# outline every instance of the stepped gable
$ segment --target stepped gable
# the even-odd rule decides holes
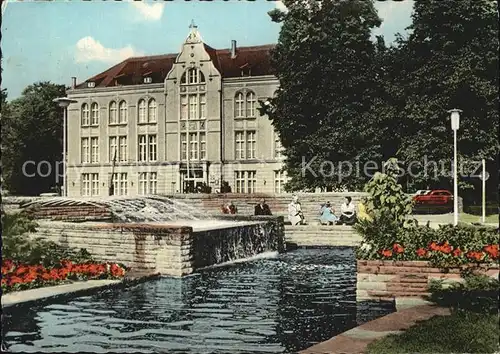
[[[94,82],[96,87],[103,87],[126,86],[144,84],[143,78],[147,76],[152,78],[152,83],[163,83],[165,79],[172,67],[179,53],[172,53],[163,55],[136,57],[131,57],[101,73],[92,77],[76,86],[75,89],[80,89],[87,88],[87,82]],[[213,61],[214,65],[224,78],[242,77],[242,70],[246,68],[251,76],[274,75],[270,60],[271,50],[276,46],[272,44],[256,46],[238,47],[236,53],[236,58],[231,59],[231,49],[215,49],[204,43],[205,49]]]

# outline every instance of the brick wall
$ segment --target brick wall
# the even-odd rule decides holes
[[[136,270],[147,270],[165,275],[180,276],[190,274],[200,267],[230,260],[232,256],[248,256],[240,253],[232,254],[219,258],[211,256],[201,257],[202,251],[207,255],[212,255],[219,252],[212,247],[218,246],[226,242],[237,242],[242,249],[256,252],[275,251],[284,252],[283,218],[277,217],[251,217],[251,221],[260,222],[260,226],[252,225],[226,228],[224,232],[214,231],[208,235],[212,243],[204,241],[207,236],[207,232],[193,232],[192,227],[180,226],[141,224],[89,222],[76,223],[48,220],[39,220],[37,231],[29,235],[33,238],[40,237],[57,243],[64,246],[77,249],[84,248],[96,259],[101,261],[122,263]],[[261,244],[265,246],[261,249],[251,247],[255,244]],[[260,238],[259,243],[255,240]]]
[[[460,274],[460,268],[450,268],[448,273],[444,273],[441,269],[432,267],[427,261],[382,261],[376,260],[372,261],[362,260],[357,260],[357,300],[373,299],[390,300],[388,299],[409,297],[424,298],[428,293],[428,285],[432,279],[439,279],[443,280],[445,284],[463,280]],[[494,277],[498,277],[499,273],[498,265],[480,267],[480,273]]]

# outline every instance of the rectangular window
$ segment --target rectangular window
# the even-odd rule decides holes
[[[149,175],[149,194],[156,194],[157,192],[157,173],[155,172],[151,172]]]
[[[281,143],[281,140],[278,133],[276,131],[274,134],[274,157],[277,159],[281,159],[284,157],[283,152],[283,147]]]
[[[236,132],[235,137],[235,152],[236,159],[256,159],[256,131],[247,131],[245,132]]]
[[[127,173],[114,173],[112,179],[112,181],[114,189],[114,194],[117,195],[127,195],[128,193],[128,180]]]
[[[189,95],[189,119],[198,119],[198,96],[196,95]]]
[[[187,119],[188,115],[188,100],[186,95],[182,95],[181,98],[181,104],[180,119],[183,120]]]
[[[235,137],[236,155],[236,159],[244,159],[245,157],[244,152],[245,154],[245,147],[244,132],[237,132]]]
[[[206,117],[206,95],[204,94],[200,94],[199,98],[200,102],[200,119],[205,119]]]
[[[204,133],[199,133],[200,139],[200,159],[202,160],[206,159],[206,134]]]
[[[89,163],[90,161],[90,147],[89,138],[82,138],[81,141],[81,163]]]
[[[118,162],[118,150],[117,152],[118,146],[118,140],[116,136],[114,136],[109,138],[109,162],[113,162],[115,158],[115,153],[116,155],[116,159]]]
[[[187,158],[187,144],[186,133],[182,133],[180,137],[181,143],[181,160],[186,160]]]
[[[97,137],[93,137],[92,139],[91,137],[91,163],[98,163],[99,161],[99,140]]]
[[[190,159],[197,160],[198,158],[198,138],[197,133],[190,133],[189,135],[190,155]]]
[[[274,191],[276,194],[280,194],[285,192],[284,190],[284,186],[286,182],[287,178],[286,172],[285,171],[277,170],[278,171],[274,171]]]
[[[148,157],[148,161],[153,162],[157,160],[157,146],[156,135],[149,135],[148,138],[148,153],[149,151]]]
[[[246,158],[249,159],[254,159],[256,155],[256,146],[255,131],[247,131],[247,153]]]
[[[139,193],[140,195],[144,195],[148,194],[147,192],[147,188],[148,184],[147,183],[147,179],[148,173],[144,172],[143,173],[139,173]]]
[[[256,171],[235,171],[235,177],[236,193],[255,193],[256,189]]]
[[[84,196],[90,196],[91,191],[90,186],[90,174],[86,173],[87,174],[82,174],[81,183],[81,195]]]
[[[120,136],[119,139],[119,161],[122,162],[126,162],[127,160],[127,137],[125,136]]]
[[[156,194],[157,192],[157,173],[155,172],[142,172],[144,173],[139,173],[139,194],[144,195],[152,194]]]
[[[94,196],[98,196],[99,194],[99,174],[95,173],[92,173],[91,176],[91,195]]]
[[[138,144],[139,144],[138,155],[138,161],[139,161],[143,162],[147,160],[147,136],[145,135],[139,135]]]

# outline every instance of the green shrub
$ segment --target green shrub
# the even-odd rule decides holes
[[[434,302],[441,306],[449,307],[453,310],[464,310],[473,312],[494,314],[498,312],[500,283],[497,279],[482,275],[474,275],[470,276],[466,276],[463,283],[457,282],[445,287],[442,281],[438,280],[432,280],[429,286],[430,295],[429,300]]]
[[[84,249],[76,250],[65,247],[51,241],[47,241],[41,238],[32,239],[27,234],[36,232],[37,224],[30,215],[23,214],[2,214],[2,259],[8,259],[28,265],[42,264],[46,267],[54,266],[59,264],[61,260],[67,259],[77,263],[92,261],[91,255]]]

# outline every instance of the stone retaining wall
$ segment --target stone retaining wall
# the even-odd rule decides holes
[[[200,267],[232,260],[232,257],[242,258],[246,256],[245,252],[249,251],[262,252],[273,251],[284,252],[283,217],[251,217],[256,223],[250,225],[226,227],[223,232],[213,231],[194,232],[192,228],[184,226],[142,224],[89,222],[76,223],[57,221],[39,220],[37,231],[29,235],[33,238],[40,237],[67,247],[79,249],[84,248],[97,260],[107,262],[117,262],[122,263],[134,269],[174,276],[181,276],[190,274]],[[217,252],[212,246],[226,243],[231,244],[237,243],[240,248],[232,253],[227,252],[220,257],[201,257],[199,252],[204,252],[209,255]]]
[[[423,261],[405,261],[357,260],[357,300],[377,299],[380,300],[391,300],[395,298],[404,298],[406,297],[423,299],[428,294],[428,286],[432,279],[440,279],[447,283],[455,282],[463,280],[460,274],[460,268],[450,268],[448,273],[444,273],[441,269],[432,267],[429,262]],[[480,273],[494,277],[498,277],[499,273],[498,265],[484,266],[480,268]]]

